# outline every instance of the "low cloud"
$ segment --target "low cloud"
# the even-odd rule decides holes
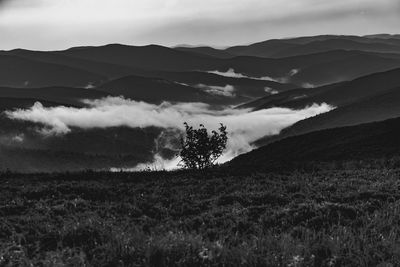
[[[315,88],[315,85],[310,83],[303,83],[302,86],[304,88]]]
[[[248,76],[241,73],[237,73],[233,68],[231,68],[227,70],[229,71],[224,72],[216,70],[212,71],[208,71],[206,72],[226,77],[235,78],[244,78],[256,80],[270,81],[287,84],[286,83],[291,83],[292,78],[300,72],[301,72],[301,69],[291,69],[286,75],[279,77],[269,77],[271,76],[256,77]],[[303,86],[309,88],[314,87],[312,84],[308,83],[304,83]]]
[[[234,69],[230,68],[228,71],[224,72],[223,72],[216,70],[212,71],[208,71],[206,72],[210,73],[226,77],[237,78],[251,78],[248,76],[244,75],[240,73],[236,73]]]
[[[109,97],[97,100],[84,100],[88,107],[80,108],[59,106],[55,107],[45,107],[37,101],[30,109],[20,109],[13,111],[9,111],[5,113],[10,119],[29,121],[45,125],[41,130],[43,134],[56,134],[60,135],[68,133],[75,127],[84,129],[126,126],[133,128],[144,128],[153,126],[168,129],[176,129],[182,132],[184,131],[183,121],[196,127],[200,124],[204,124],[209,129],[217,129],[220,123],[226,124],[229,134],[229,139],[227,149],[220,162],[228,160],[238,155],[249,151],[254,148],[251,143],[265,136],[278,134],[281,130],[300,120],[322,113],[330,111],[333,107],[324,103],[320,105],[315,104],[301,110],[295,110],[284,108],[273,108],[255,111],[248,109],[238,109],[228,108],[220,110],[212,109],[209,105],[202,103],[184,103],[172,104],[167,102],[157,105],[125,99],[121,97]],[[164,144],[171,144],[163,140]]]
[[[278,82],[278,80],[268,76],[260,77],[254,77],[245,75],[241,73],[237,73],[233,68],[228,69],[228,71],[224,72],[216,70],[206,72],[210,73],[226,77],[235,78],[244,78],[258,80],[273,81]]]
[[[88,83],[84,88],[87,89],[91,89],[95,88],[95,86],[93,82]]]
[[[293,69],[289,72],[289,76],[291,77],[295,75],[300,72],[300,69]]]
[[[266,92],[272,95],[277,94],[280,92],[274,89],[269,87],[265,87],[264,90]]]
[[[236,96],[235,91],[235,87],[231,85],[221,86],[206,85],[204,84],[199,84],[194,87],[201,89],[206,92],[210,94],[229,97],[234,97]]]

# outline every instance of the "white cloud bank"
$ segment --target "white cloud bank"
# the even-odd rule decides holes
[[[237,73],[233,68],[231,68],[226,71],[225,72],[216,70],[208,71],[207,72],[209,73],[218,75],[226,77],[235,78],[245,78],[249,79],[258,80],[273,81],[278,82],[278,80],[268,76],[258,77],[254,77],[245,75],[241,73]]]
[[[195,85],[195,87],[201,89],[206,92],[210,94],[221,96],[230,97],[234,97],[236,96],[235,91],[235,87],[231,85],[221,86],[217,86],[201,84],[197,84],[199,85]]]
[[[293,110],[285,108],[273,108],[256,111],[248,109],[238,109],[228,108],[221,110],[212,110],[209,105],[202,103],[187,103],[173,104],[166,102],[159,105],[150,104],[117,97],[109,97],[97,100],[84,100],[88,107],[84,108],[66,107],[62,106],[54,107],[45,107],[37,101],[30,109],[21,109],[6,112],[7,116],[12,119],[29,121],[47,125],[42,131],[45,134],[65,134],[71,131],[72,126],[84,129],[125,126],[135,128],[143,128],[152,126],[164,128],[184,130],[183,122],[187,122],[196,127],[200,124],[204,124],[209,129],[217,129],[220,123],[226,124],[229,135],[227,150],[220,162],[226,161],[240,154],[251,150],[253,142],[265,136],[278,134],[282,129],[291,125],[300,120],[322,113],[330,111],[334,108],[327,104],[313,105],[301,110]]]
[[[240,73],[236,72],[233,68],[230,68],[226,71],[220,71],[216,70],[208,71],[206,72],[226,77],[235,78],[245,78],[249,79],[258,80],[271,81],[281,83],[290,83],[292,78],[293,77],[298,74],[301,70],[302,69],[294,69],[290,70],[287,74],[281,77],[269,77],[271,76],[255,77],[250,76]],[[305,83],[305,86],[308,85],[307,87],[311,87],[312,85],[308,83]]]

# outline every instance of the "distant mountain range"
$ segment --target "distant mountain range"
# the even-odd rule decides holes
[[[315,36],[286,39],[279,39],[269,40],[248,45],[236,46],[221,50],[215,49],[208,47],[178,47],[175,49],[186,51],[191,51],[200,54],[210,55],[222,58],[238,56],[250,56],[272,58],[278,58],[295,56],[300,55],[305,55],[320,52],[324,52],[337,49],[350,50],[354,50],[370,52],[395,53],[399,53],[400,38],[396,35],[391,35],[379,35],[355,36],[348,36],[326,35]]]

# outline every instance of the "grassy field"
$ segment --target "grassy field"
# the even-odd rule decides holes
[[[0,178],[0,266],[400,266],[400,169],[379,168],[280,173],[274,172],[240,174],[239,171],[222,169],[204,172],[181,171],[176,172],[110,173],[97,173],[93,172],[77,173],[22,175],[3,173]]]

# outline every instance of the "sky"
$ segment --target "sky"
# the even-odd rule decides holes
[[[171,46],[182,44],[199,45],[210,45],[218,47],[250,43],[269,39],[324,34],[350,34],[359,35],[379,33],[399,33],[400,23],[400,0],[253,0],[0,0],[0,49],[23,48],[41,50],[53,50],[85,45],[103,45],[109,43],[119,43],[135,45],[157,44]]]

